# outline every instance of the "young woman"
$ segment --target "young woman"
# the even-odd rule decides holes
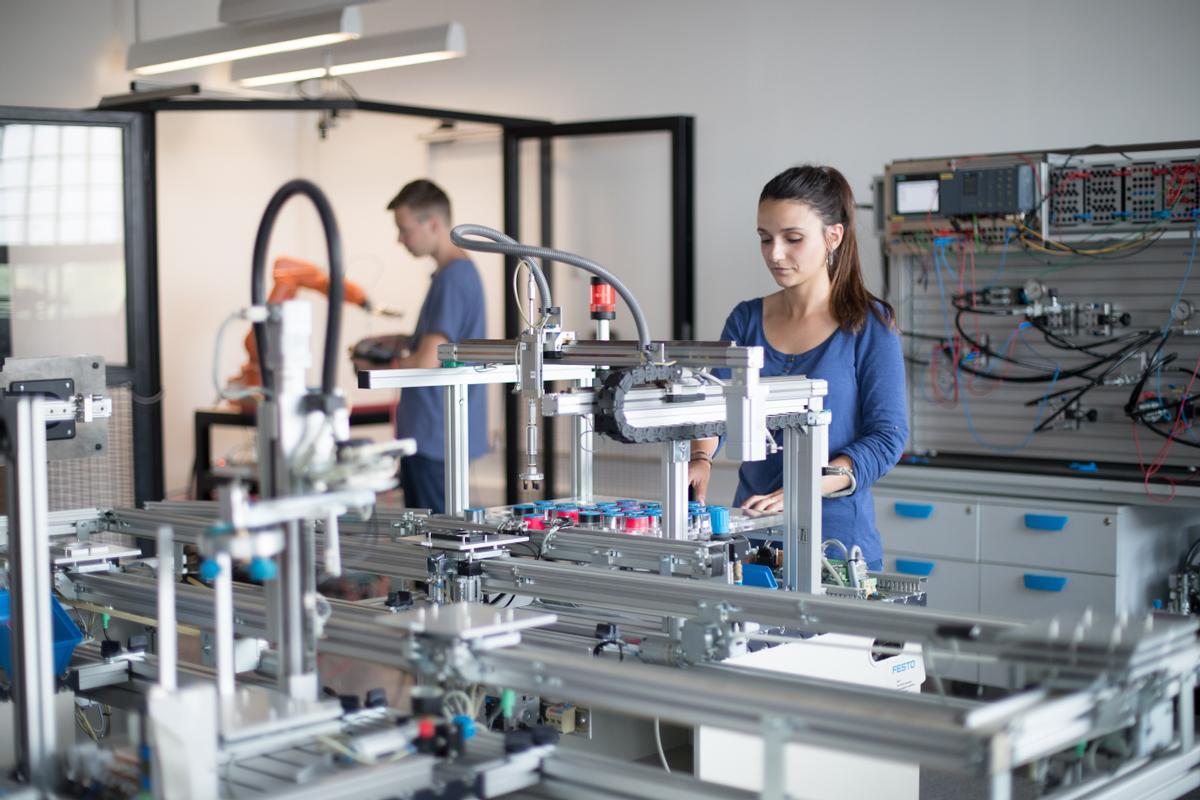
[[[855,235],[853,194],[843,175],[832,167],[804,166],[788,169],[768,182],[760,195],[757,224],[763,258],[780,291],[738,304],[727,318],[721,338],[745,346],[762,346],[764,353],[763,376],[803,375],[828,381],[826,407],[832,411],[829,439],[830,464],[839,473],[823,477],[823,535],[861,548],[870,569],[882,569],[882,551],[869,487],[897,463],[908,435],[903,359],[892,307],[865,289]],[[742,464],[734,505],[774,513],[783,508],[782,457],[778,453],[762,461]],[[714,437],[693,443],[688,475],[696,497],[704,499],[718,442]]]

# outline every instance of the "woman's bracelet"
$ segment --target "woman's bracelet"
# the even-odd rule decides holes
[[[850,481],[849,486],[843,489],[824,496],[828,498],[835,498],[847,496],[854,494],[857,488],[857,481],[852,468],[838,465],[839,466],[826,466],[822,468],[822,476],[844,476],[848,477]]]
[[[713,458],[711,454],[701,450],[692,451],[690,456],[689,463],[697,461],[704,461],[710,464],[713,462]]]

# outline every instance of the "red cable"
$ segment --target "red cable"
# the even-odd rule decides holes
[[[953,398],[948,398],[941,394],[939,385],[937,379],[937,367],[939,360],[943,354],[943,349],[940,345],[935,345],[931,348],[930,369],[930,374],[932,393],[938,404],[945,408],[953,408],[957,402],[957,380],[955,381]],[[957,365],[957,359],[953,362]]]
[[[930,369],[929,371],[931,384],[931,392],[935,400],[941,405],[945,405],[946,399],[940,393],[940,389],[937,379],[937,365],[941,355],[941,347],[935,345],[931,348]]]
[[[1167,482],[1171,488],[1171,492],[1165,500],[1159,498],[1152,494],[1150,488],[1150,482],[1164,466],[1176,436],[1183,430],[1182,406],[1176,414],[1166,440],[1148,468],[1144,465],[1135,419],[1133,432],[1135,444],[1139,459],[1139,465],[1144,477],[1143,483],[1147,495],[1156,502],[1165,503],[1171,501],[1175,495],[1176,483],[1171,478],[1164,476],[1160,479]],[[1192,391],[1200,371],[1200,358],[1198,358],[1182,398],[1181,403],[1192,395]]]
[[[975,251],[973,246],[970,254],[971,288],[972,298],[975,298],[976,286],[976,270]],[[975,325],[975,340],[979,341],[981,337],[981,326],[980,315],[976,314]]]

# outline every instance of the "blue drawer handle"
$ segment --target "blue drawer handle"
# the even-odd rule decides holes
[[[1025,573],[1023,576],[1023,582],[1026,589],[1037,591],[1054,592],[1061,592],[1066,586],[1068,582],[1068,578],[1064,576],[1044,575]]]
[[[927,504],[896,502],[894,505],[894,511],[899,516],[915,519],[928,519],[932,514],[934,507],[932,504]]]
[[[1026,528],[1033,530],[1056,532],[1064,530],[1067,524],[1069,519],[1067,515],[1051,515],[1026,513],[1024,516],[1024,523]]]
[[[935,566],[935,562],[904,559],[897,558],[895,562],[896,571],[905,574],[920,576],[929,576],[933,571]]]

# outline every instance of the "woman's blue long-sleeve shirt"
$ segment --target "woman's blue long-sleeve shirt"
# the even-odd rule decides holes
[[[823,499],[823,537],[840,539],[847,547],[858,544],[868,562],[880,562],[883,556],[870,487],[899,461],[908,435],[904,366],[899,335],[870,312],[861,332],[854,333],[838,328],[828,339],[805,353],[787,355],[771,347],[764,334],[762,297],[738,303],[726,321],[720,339],[744,346],[761,346],[764,352],[763,376],[803,375],[824,380],[829,384],[825,405],[832,413],[829,435],[829,458],[844,454],[852,460],[858,489],[851,496]],[[742,463],[734,506],[740,506],[748,496],[773,492],[782,487],[782,454],[777,452],[763,461]]]

